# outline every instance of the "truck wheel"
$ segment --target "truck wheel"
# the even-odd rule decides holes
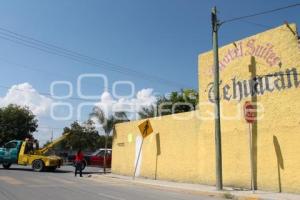
[[[9,169],[11,165],[11,163],[4,163],[2,164],[4,169]]]
[[[32,164],[32,167],[34,171],[39,172],[43,171],[44,167],[44,164],[42,160],[34,160]]]

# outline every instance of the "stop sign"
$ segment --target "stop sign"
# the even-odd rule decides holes
[[[244,105],[244,114],[245,120],[249,123],[254,123],[254,122],[256,118],[256,110],[254,106],[250,101],[246,101]]]

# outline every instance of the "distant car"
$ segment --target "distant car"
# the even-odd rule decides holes
[[[82,168],[83,169],[87,166],[93,166],[104,167],[104,161],[105,149],[99,149],[92,153],[93,154],[84,155],[84,160]],[[107,168],[111,168],[112,150],[113,149],[107,149],[106,160],[106,166]],[[68,162],[74,163],[75,159],[75,155],[70,155],[72,156],[68,156]]]

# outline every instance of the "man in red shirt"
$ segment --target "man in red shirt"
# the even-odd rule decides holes
[[[75,157],[75,178],[77,175],[78,170],[81,178],[82,176],[82,166],[84,158],[84,156],[81,150],[82,149],[79,149]]]

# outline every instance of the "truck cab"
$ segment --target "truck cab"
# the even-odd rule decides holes
[[[0,162],[3,166],[5,168],[9,168],[11,164],[17,164],[18,162],[18,157],[19,153],[22,143],[22,141],[18,140],[12,140],[4,145],[4,146],[0,148]]]

